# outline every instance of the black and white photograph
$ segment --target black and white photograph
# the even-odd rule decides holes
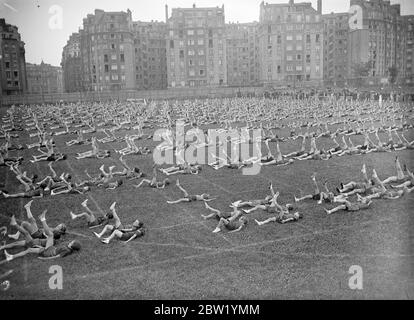
[[[414,67],[414,0],[193,0],[0,0],[0,300],[133,300],[155,319],[232,317],[236,319],[263,319],[266,306],[260,301],[291,300],[414,300],[414,291]]]

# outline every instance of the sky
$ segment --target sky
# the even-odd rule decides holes
[[[54,65],[60,65],[62,50],[71,34],[78,31],[82,27],[83,19],[88,14],[93,13],[96,8],[106,11],[125,11],[129,8],[132,12],[132,20],[149,21],[154,20],[165,21],[165,4],[169,5],[169,11],[171,15],[171,8],[189,8],[195,3],[197,7],[212,7],[224,5],[226,22],[246,22],[259,21],[259,7],[261,0],[0,0],[0,18],[5,18],[7,23],[17,26],[25,45],[27,62],[38,64],[42,61]],[[323,0],[323,13],[340,12],[348,12],[350,0]],[[401,4],[402,15],[414,14],[414,0],[391,0],[392,4]],[[311,2],[315,9],[317,5],[317,0],[296,0],[296,2]],[[268,3],[287,3],[289,0],[267,0]],[[55,17],[61,15],[61,25]]]

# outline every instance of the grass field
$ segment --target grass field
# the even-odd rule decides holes
[[[48,208],[47,219],[51,227],[63,221],[67,224],[69,233],[64,240],[79,239],[83,250],[66,258],[43,262],[32,255],[0,265],[0,275],[12,268],[13,272],[8,278],[11,287],[6,291],[0,290],[0,299],[290,299],[303,298],[318,299],[335,298],[344,299],[391,298],[414,299],[413,194],[394,201],[375,200],[370,209],[354,213],[342,211],[329,216],[313,201],[303,201],[295,206],[305,217],[298,222],[285,224],[270,224],[259,227],[252,219],[264,219],[269,215],[259,210],[249,215],[250,221],[247,228],[238,233],[211,233],[218,221],[201,219],[200,214],[207,214],[203,203],[169,205],[165,202],[182,196],[173,183],[164,190],[156,190],[149,188],[132,188],[136,181],[127,183],[112,192],[95,188],[86,195],[62,195],[33,201],[32,210],[35,216]],[[299,195],[300,189],[306,194],[314,192],[310,174],[317,172],[318,181],[328,180],[332,188],[350,180],[360,180],[360,168],[365,161],[369,173],[375,167],[381,179],[395,174],[394,159],[396,154],[412,169],[412,150],[395,153],[373,153],[366,155],[346,156],[325,161],[297,161],[292,165],[284,167],[263,167],[258,176],[243,176],[240,170],[223,169],[216,171],[204,165],[201,175],[178,176],[182,185],[193,193],[207,192],[218,198],[210,203],[213,207],[230,210],[229,203],[239,199],[259,199],[268,193],[267,184],[272,181],[281,194],[280,203],[292,203],[294,194]],[[124,223],[131,223],[137,217],[147,225],[147,235],[127,244],[115,241],[107,245],[101,243],[86,226],[85,220],[70,220],[69,211],[81,212],[80,204],[87,196],[91,207],[106,212],[113,201],[118,201],[117,211]],[[55,137],[58,149],[68,154],[68,160],[56,163],[54,167],[59,174],[63,171],[72,173],[75,178],[85,178],[84,170],[97,175],[100,164],[121,166],[116,156],[102,160],[74,160],[74,153],[89,150],[89,146],[66,147],[63,142],[74,139],[75,135]],[[8,225],[10,216],[14,214],[17,219],[25,218],[24,206],[28,199],[0,199],[0,225]],[[53,265],[60,265],[63,270],[63,290],[49,290],[49,267]],[[353,265],[360,265],[363,271],[363,290],[351,290],[348,285],[349,269]],[[152,156],[126,156],[127,162],[143,169],[147,174],[151,174]],[[43,175],[48,173],[47,163],[27,164],[32,151],[25,150],[19,153],[24,156],[25,170]],[[8,169],[0,167],[0,179],[11,193],[18,190],[18,182]],[[300,140],[280,144],[283,154],[299,149]],[[105,144],[106,149],[120,149],[124,143]],[[158,143],[145,139],[139,143],[154,146]],[[25,132],[19,143],[32,141]],[[407,136],[410,141],[414,136],[412,130]],[[360,137],[352,137],[361,144]]]

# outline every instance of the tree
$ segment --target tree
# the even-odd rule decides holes
[[[389,66],[388,71],[389,81],[391,85],[395,84],[398,74],[398,70],[396,66],[395,65],[390,67]]]
[[[353,75],[356,80],[358,86],[361,86],[363,83],[363,78],[364,78],[368,77],[372,66],[372,62],[370,61],[366,62],[362,62],[353,64],[352,67]]]

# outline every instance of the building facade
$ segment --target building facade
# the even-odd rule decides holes
[[[370,84],[388,84],[391,68],[396,68],[400,76],[405,73],[403,62],[403,54],[405,50],[405,41],[406,33],[404,32],[403,19],[400,14],[400,5],[391,5],[390,1],[380,0],[350,0],[350,5],[359,7],[362,12],[362,21],[361,25],[350,29],[349,35],[348,48],[349,52],[348,57],[348,76],[351,81],[355,81],[363,78]],[[364,64],[368,67],[367,76],[363,73],[359,72],[360,68],[359,66]]]
[[[135,86],[138,90],[147,89],[166,89],[168,84],[167,79],[166,37],[167,31],[166,24],[162,22],[145,22],[137,21],[132,24],[134,39]]]
[[[227,84],[226,44],[224,6],[220,7],[198,8],[194,6],[191,8],[173,8],[170,19],[168,16],[168,9],[166,6],[167,30],[167,61],[168,87],[185,87],[218,86]]]
[[[259,49],[261,56],[260,60],[261,70],[261,82],[265,85],[290,86],[294,87],[298,86],[321,85],[323,78],[323,25],[321,11],[321,7],[315,10],[310,3],[295,3],[291,0],[286,4],[270,4],[262,2],[260,6],[259,29]],[[317,1],[320,7],[322,1]]]
[[[227,82],[229,86],[254,86],[260,84],[260,69],[259,48],[258,23],[236,23],[226,24],[226,38],[227,72]]]
[[[25,44],[22,40],[17,27],[6,23],[4,19],[0,19],[0,95],[7,95],[22,94],[26,92],[27,88],[25,53]]]
[[[348,58],[347,60],[348,52],[349,17],[349,13],[330,13],[332,14],[323,15],[324,31],[324,51],[323,72],[324,84],[330,86],[345,86],[347,82]]]
[[[405,43],[403,55],[403,68],[402,74],[400,78],[400,84],[408,86],[414,86],[414,14],[409,16],[403,16],[403,21],[405,37]]]
[[[362,84],[384,85],[390,82],[401,85],[413,85],[413,16],[400,16],[400,5],[391,5],[389,0],[349,0],[350,7],[360,7],[362,15],[361,24],[350,25],[351,13],[334,13],[322,15],[322,0],[318,0],[316,10],[309,1],[297,3],[292,0],[282,4],[261,3],[259,22],[245,23],[225,23],[224,7],[199,8],[194,5],[190,8],[173,8],[170,17],[166,6],[166,22],[152,22],[133,21],[130,10],[123,12],[105,12],[98,9],[83,20],[83,27],[78,34],[73,34],[63,50],[62,63],[66,91],[88,90],[93,91],[124,90],[132,89],[145,90],[183,87],[234,86],[252,86],[257,85],[287,87],[318,86],[324,84],[330,86],[340,86]]]
[[[42,94],[63,93],[63,82],[62,69],[59,67],[49,65],[51,64],[46,64],[42,61],[40,65],[28,63],[26,64],[27,78],[27,93],[32,94]]]
[[[83,91],[83,86],[82,63],[80,45],[80,33],[73,33],[70,37],[66,45],[63,49],[61,65],[63,74],[63,80],[64,92],[78,92]]]
[[[106,12],[97,9],[94,14],[88,14],[83,21],[83,29],[80,30],[80,46],[81,52],[84,89],[88,91],[103,91],[131,89],[135,89],[134,48],[134,39],[132,29],[132,21],[131,12],[128,8],[127,12]]]

